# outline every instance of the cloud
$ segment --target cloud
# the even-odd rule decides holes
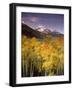
[[[39,19],[38,18],[34,16],[35,17],[31,17],[31,21],[33,22],[35,22]]]

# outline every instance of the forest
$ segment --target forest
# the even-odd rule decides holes
[[[45,38],[41,40],[36,38],[36,37],[29,38],[25,35],[22,35],[21,44],[21,70],[22,74],[21,72],[22,77],[29,77],[44,76],[51,76],[64,75],[64,37],[62,36],[58,36],[46,35],[46,37]]]

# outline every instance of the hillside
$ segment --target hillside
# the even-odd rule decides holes
[[[34,37],[42,39],[43,38],[47,35],[45,34],[35,30],[24,24],[22,24],[22,35],[25,35],[30,38]]]

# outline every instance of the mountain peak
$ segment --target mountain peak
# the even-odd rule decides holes
[[[46,34],[51,33],[51,30],[46,28],[43,26],[37,26],[39,27],[35,30]]]

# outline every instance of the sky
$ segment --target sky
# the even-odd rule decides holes
[[[22,12],[21,17],[21,22],[25,23],[26,24],[31,27],[31,28],[36,29],[39,27],[45,28],[46,29],[50,29],[52,31],[57,31],[64,34],[64,15],[62,14],[58,14],[44,13],[28,13]]]

